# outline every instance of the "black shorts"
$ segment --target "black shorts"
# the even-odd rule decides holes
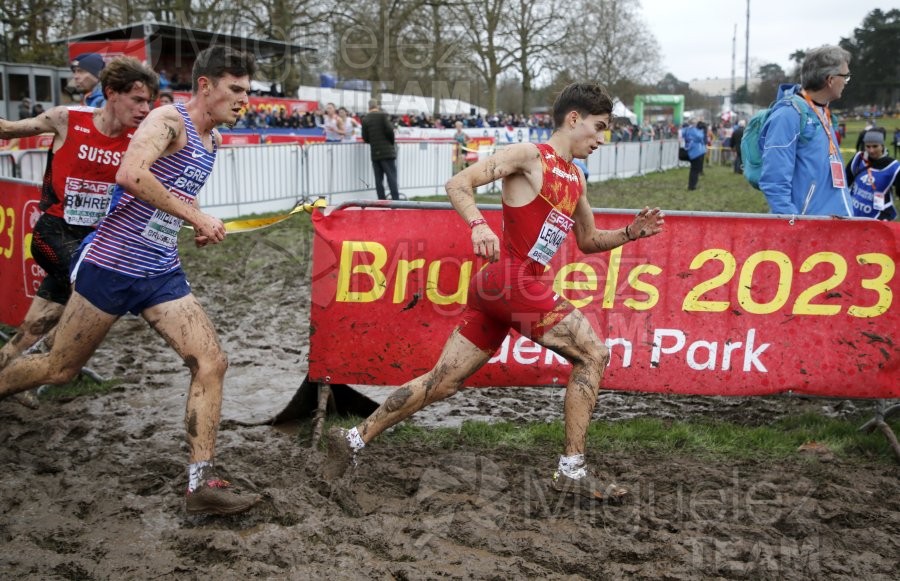
[[[73,226],[68,224],[61,218],[44,213],[35,224],[32,237],[31,250],[34,260],[47,273],[37,292],[37,296],[54,303],[66,304],[72,292],[69,276],[71,264],[84,237],[95,229],[88,226]]]

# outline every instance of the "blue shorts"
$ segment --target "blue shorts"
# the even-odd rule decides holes
[[[190,294],[190,286],[183,271],[180,267],[168,273],[153,278],[135,278],[99,267],[93,264],[82,261],[78,266],[75,281],[75,290],[97,308],[111,315],[121,316],[128,312],[138,315],[146,309],[167,302],[174,301]]]

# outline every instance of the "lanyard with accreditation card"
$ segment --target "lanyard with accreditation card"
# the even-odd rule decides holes
[[[824,107],[825,118],[820,112],[807,93],[803,90],[802,94],[807,103],[816,115],[824,129],[829,143],[829,160],[833,187],[838,188],[846,188],[846,182],[842,160],[836,147],[834,141],[833,129],[831,125],[831,115],[828,106]]]

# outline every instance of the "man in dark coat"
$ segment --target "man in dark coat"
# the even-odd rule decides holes
[[[741,120],[733,132],[731,138],[730,146],[734,153],[733,172],[739,174],[743,174],[743,166],[741,156],[741,143],[743,136],[746,121]]]
[[[361,126],[363,140],[370,145],[371,158],[375,177],[376,192],[379,199],[386,199],[383,180],[386,175],[392,199],[399,200],[396,163],[397,151],[395,141],[394,128],[388,115],[381,110],[377,100],[371,99],[369,103],[369,110],[362,120]]]

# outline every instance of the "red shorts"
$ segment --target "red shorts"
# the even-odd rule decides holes
[[[542,266],[534,264],[527,265],[517,261],[501,260],[488,266],[473,277],[468,291],[467,308],[458,327],[461,334],[482,350],[493,351],[500,347],[510,328],[533,340],[538,340],[571,312],[575,307],[556,293],[545,276],[530,271],[538,267],[543,270]]]

